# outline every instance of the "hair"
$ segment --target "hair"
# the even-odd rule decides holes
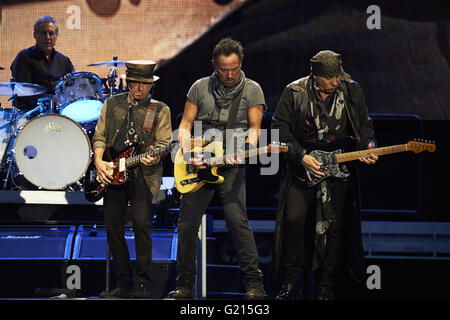
[[[229,56],[234,53],[238,55],[240,62],[242,62],[243,58],[243,48],[242,44],[238,41],[234,40],[230,37],[228,37],[219,41],[219,42],[215,47],[213,51],[213,57],[214,63],[217,63],[217,60],[220,55]]]
[[[35,23],[34,26],[34,33],[37,33],[38,29],[40,24],[48,22],[48,23],[52,23],[55,25],[56,29],[56,34],[58,34],[58,26],[55,19],[49,16],[43,16],[39,18],[38,18]]]

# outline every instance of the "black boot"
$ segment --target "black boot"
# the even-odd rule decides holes
[[[130,295],[130,298],[137,299],[149,299],[150,297],[150,286],[144,283],[140,283],[136,285]]]
[[[181,287],[177,287],[176,289],[168,293],[167,298],[180,299],[192,299],[193,297],[192,293],[192,289]]]
[[[126,299],[130,298],[130,295],[132,291],[132,288],[130,287],[118,287],[110,291],[104,291],[99,294],[100,299],[101,298],[112,299]]]
[[[302,294],[301,290],[299,290],[295,284],[291,283],[284,283],[279,293],[275,298],[275,300],[301,300],[302,298]]]

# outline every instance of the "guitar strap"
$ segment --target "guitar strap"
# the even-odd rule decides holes
[[[157,121],[155,121],[155,119],[159,113],[160,108],[158,103],[150,101],[148,106],[143,125],[142,142],[144,142],[144,146],[148,146],[145,148],[147,148],[151,145],[152,145],[155,135],[153,134]],[[142,175],[142,170],[141,166],[136,167],[141,173]],[[140,148],[139,153],[141,153],[145,151]]]
[[[239,93],[233,98],[230,109],[227,124],[226,123],[225,129],[222,134],[222,140],[224,144],[225,147],[226,145],[226,133],[227,129],[234,129],[235,122],[237,115],[242,95],[245,88],[245,82],[244,85]],[[236,140],[233,145],[237,145]]]
[[[244,85],[239,93],[232,101],[229,113],[228,120],[226,125],[226,129],[234,129],[234,125],[236,118],[241,99],[243,92],[245,88],[245,82]]]
[[[151,134],[153,129],[155,116],[157,112],[157,110],[158,104],[154,102],[150,102],[148,106],[144,122],[143,129],[145,133],[146,131],[149,135]]]

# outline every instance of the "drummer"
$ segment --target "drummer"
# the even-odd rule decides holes
[[[47,16],[43,16],[38,18],[34,25],[34,37],[36,41],[35,45],[19,52],[11,65],[12,81],[31,83],[40,85],[44,87],[48,90],[47,94],[54,94],[55,88],[58,81],[64,75],[75,71],[71,61],[68,57],[55,50],[55,46],[58,35],[58,26],[54,18]],[[35,107],[36,99],[17,98],[16,105],[22,109],[30,109]]]

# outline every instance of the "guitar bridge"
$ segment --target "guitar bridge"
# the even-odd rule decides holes
[[[192,174],[197,172],[197,169],[192,165],[188,165],[190,164],[186,165],[186,173],[188,174]]]

